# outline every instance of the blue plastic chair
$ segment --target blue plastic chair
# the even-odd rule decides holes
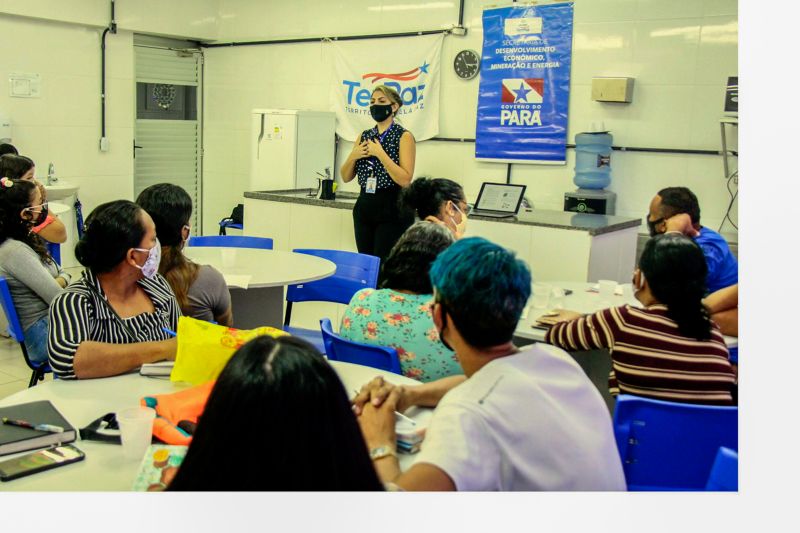
[[[336,264],[336,272],[331,276],[316,281],[288,286],[286,296],[287,305],[284,322],[285,327],[290,324],[292,304],[296,302],[319,301],[348,304],[355,293],[363,288],[376,288],[380,264],[380,259],[374,256],[344,251],[320,249],[294,249],[293,252],[320,257],[331,261]]]
[[[54,260],[59,266],[61,263],[60,244],[50,242],[46,242],[46,246],[49,253]]]
[[[4,277],[0,276],[0,302],[7,318],[8,322],[8,331],[11,337],[20,344],[25,361],[28,367],[33,371],[29,383],[29,388],[35,386],[38,382],[43,380],[45,374],[52,371],[48,363],[35,364],[30,359],[24,341],[24,333],[10,293],[7,281]]]
[[[738,346],[734,347],[729,349],[729,359],[732,364],[738,365]]]
[[[738,491],[738,452],[725,447],[720,447],[718,451],[707,482],[706,487],[706,491]]]
[[[333,332],[330,320],[325,318],[320,321],[321,331],[327,354],[328,360],[347,362],[375,368],[398,374],[402,374],[399,358],[397,352],[394,348],[360,343],[344,339]]]
[[[226,229],[230,228],[243,230],[243,224],[238,223],[234,223],[231,219],[224,219],[219,222],[220,229],[219,232],[219,236],[223,236],[227,235]]]
[[[225,247],[240,248],[263,249],[269,250],[273,249],[273,239],[269,238],[248,236],[229,236],[194,236],[189,239],[188,246],[211,247]]]
[[[662,401],[621,394],[617,400],[613,422],[616,441],[622,462],[629,491],[659,491],[704,490],[716,455],[720,446],[738,450],[738,407],[700,405]]]
[[[286,295],[286,307],[283,330],[291,334],[302,338],[312,343],[321,351],[325,352],[325,347],[319,330],[290,327],[292,306],[295,302],[318,301],[348,304],[355,293],[363,288],[376,288],[380,263],[380,259],[374,256],[345,251],[321,249],[294,249],[293,252],[316,256],[329,260],[336,264],[336,272],[331,276],[316,281],[287,286]]]

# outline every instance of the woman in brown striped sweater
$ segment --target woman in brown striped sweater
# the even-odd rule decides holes
[[[543,318],[541,322],[553,324],[544,341],[567,350],[609,349],[614,367],[608,380],[611,395],[623,393],[676,402],[729,405],[734,403],[736,381],[723,337],[716,324],[712,322],[702,301],[707,267],[702,251],[691,239],[677,233],[669,233],[653,237],[646,245],[633,279],[636,297],[643,305],[643,309],[627,305],[603,310],[585,316],[569,311],[561,311],[558,316]]]

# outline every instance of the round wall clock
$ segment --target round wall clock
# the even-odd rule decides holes
[[[457,76],[462,79],[467,80],[474,78],[478,74],[480,65],[480,57],[477,52],[470,50],[461,50],[456,56],[454,62],[454,70]]]

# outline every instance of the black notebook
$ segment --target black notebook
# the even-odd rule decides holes
[[[10,419],[23,420],[35,425],[46,424],[63,427],[64,433],[53,433],[0,423],[0,456],[46,447],[60,443],[64,444],[76,441],[76,431],[49,401],[44,400],[10,406],[0,407],[0,421],[4,416]]]

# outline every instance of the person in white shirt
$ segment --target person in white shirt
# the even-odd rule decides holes
[[[574,360],[560,348],[537,344],[519,350],[512,342],[513,332],[530,295],[531,275],[527,265],[505,249],[482,238],[466,238],[455,243],[440,255],[429,271],[434,289],[433,319],[443,343],[455,351],[466,376],[453,376],[418,386],[394,386],[378,377],[363,387],[353,402],[367,445],[381,480],[405,490],[516,491],[578,491],[625,490],[625,480],[612,429],[611,419],[601,395]],[[402,412],[412,405],[436,407],[415,465],[401,474],[396,453],[395,410]]]

